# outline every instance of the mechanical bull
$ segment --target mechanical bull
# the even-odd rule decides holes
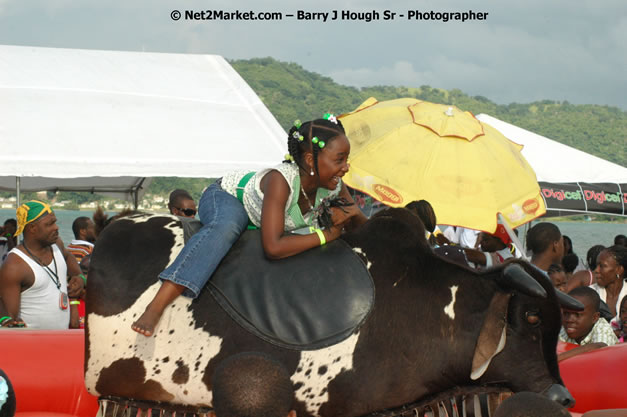
[[[289,371],[295,388],[295,408],[300,416],[358,416],[386,410],[401,410],[444,392],[458,397],[479,387],[503,387],[511,391],[538,391],[567,406],[575,403],[560,379],[555,350],[560,326],[560,301],[578,309],[577,301],[555,292],[547,277],[527,263],[516,261],[481,274],[434,255],[424,239],[424,229],[418,218],[404,209],[388,209],[371,218],[363,227],[326,246],[342,245],[357,256],[371,275],[376,296],[370,313],[338,341],[297,349],[260,336],[234,317],[205,289],[194,302],[181,296],[166,310],[153,337],[148,338],[132,331],[130,327],[159,288],[158,273],[175,258],[183,244],[181,225],[175,217],[138,214],[112,222],[100,236],[92,257],[87,292],[86,384],[89,391],[104,398],[122,398],[175,405],[180,404],[199,410],[211,406],[212,373],[221,360],[240,351],[261,351],[281,360]],[[316,269],[320,263],[301,265],[301,269]]]

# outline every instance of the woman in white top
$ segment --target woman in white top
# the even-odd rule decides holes
[[[623,297],[627,295],[627,286],[625,283],[625,272],[627,269],[627,248],[622,246],[614,245],[602,251],[599,255],[595,274],[597,282],[590,286],[598,292],[601,298],[608,306],[613,316],[617,315],[619,308],[619,304]]]

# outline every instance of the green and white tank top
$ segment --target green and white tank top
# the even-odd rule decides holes
[[[261,227],[261,214],[264,195],[260,188],[260,183],[263,176],[273,169],[280,172],[286,180],[290,188],[290,192],[285,209],[285,231],[291,231],[310,226],[319,227],[318,221],[313,211],[309,211],[303,215],[298,205],[298,201],[301,190],[299,167],[292,163],[283,163],[277,166],[256,172],[244,187],[243,204],[251,222],[257,227]],[[222,179],[221,186],[228,193],[237,198],[237,188],[240,181],[249,171],[235,171],[225,175]],[[319,187],[316,194],[314,209],[318,207],[321,201],[327,198],[332,198],[337,196],[341,190],[342,182],[340,181],[334,191]]]

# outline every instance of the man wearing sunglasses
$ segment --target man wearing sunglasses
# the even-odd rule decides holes
[[[177,189],[172,191],[169,197],[168,207],[171,214],[182,217],[194,218],[197,212],[196,205],[194,200],[189,193],[185,190]]]
[[[184,237],[185,244],[202,226],[201,222],[195,218],[197,211],[195,202],[187,190],[177,189],[172,191],[169,197],[168,207],[171,214],[178,216],[181,221]]]

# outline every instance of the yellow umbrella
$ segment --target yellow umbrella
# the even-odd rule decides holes
[[[350,170],[344,179],[349,186],[361,191],[390,206],[401,207],[414,200],[426,199],[433,205],[439,223],[493,232],[497,229],[497,217],[500,212],[511,227],[516,227],[544,214],[546,210],[534,172],[520,152],[522,147],[509,140],[494,128],[480,122],[470,112],[463,112],[454,106],[436,104],[409,98],[379,102],[371,97],[354,111],[340,116],[351,144]]]

